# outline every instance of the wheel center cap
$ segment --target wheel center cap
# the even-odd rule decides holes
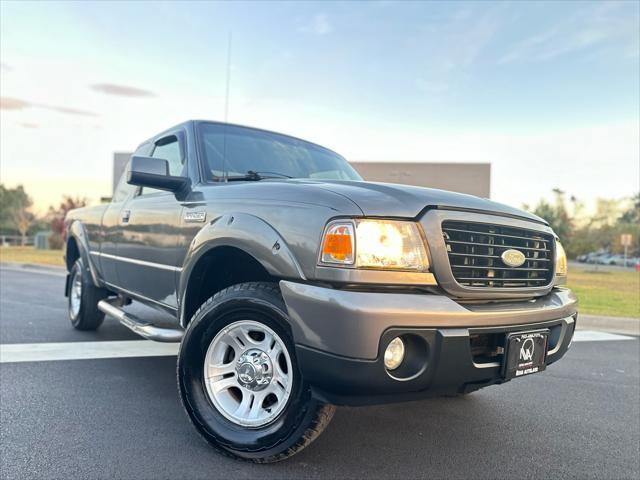
[[[249,349],[242,354],[236,363],[236,372],[239,384],[248,389],[254,391],[258,391],[267,387],[271,381],[273,376],[273,367],[270,357],[263,351],[259,349]]]

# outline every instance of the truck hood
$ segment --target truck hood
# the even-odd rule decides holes
[[[547,225],[546,221],[531,213],[486,199],[470,195],[435,189],[396,184],[358,181],[332,181],[304,181],[318,187],[341,195],[353,201],[363,212],[364,216],[380,216],[414,218],[418,216],[425,208],[460,209],[491,213],[521,218]]]

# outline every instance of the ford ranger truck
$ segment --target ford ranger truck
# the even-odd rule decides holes
[[[72,326],[81,330],[97,330],[107,313],[143,337],[154,341],[181,342],[176,366],[179,394],[192,425],[207,442],[224,454],[263,463],[286,459],[311,443],[329,423],[336,405],[358,405],[408,401],[433,396],[456,396],[544,371],[565,354],[571,343],[577,316],[577,300],[564,285],[568,271],[565,253],[555,233],[543,219],[524,211],[470,195],[403,185],[365,182],[343,157],[324,147],[282,134],[235,125],[205,121],[188,121],[144,141],[132,155],[110,203],[70,211],[66,218],[66,251],[68,311]],[[142,320],[124,308],[133,300],[172,315],[176,325]]]

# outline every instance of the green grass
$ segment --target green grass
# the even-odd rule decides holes
[[[577,267],[573,265],[569,272],[568,286],[574,290],[580,300],[580,312],[587,314],[640,318],[640,273],[628,271],[595,271],[593,266]],[[5,262],[28,263],[60,266],[64,266],[62,250],[37,250],[32,247],[0,247],[0,261]]]
[[[579,312],[587,314],[640,318],[640,272],[624,271],[619,270],[607,272],[594,270],[594,266],[579,267],[571,266],[569,270],[568,287],[574,290],[579,300]]]
[[[32,247],[0,247],[0,262],[6,262],[27,263],[60,266],[64,266],[63,254],[62,250],[38,250]]]

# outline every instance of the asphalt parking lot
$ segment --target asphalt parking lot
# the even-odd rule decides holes
[[[327,430],[314,444],[287,462],[262,467],[219,456],[202,441],[184,415],[176,392],[174,356],[44,361],[12,363],[5,355],[0,366],[0,478],[333,478],[638,478],[640,474],[640,343],[635,339],[575,342],[564,360],[549,367],[546,372],[480,391],[464,398],[442,398],[397,405],[339,409]],[[5,345],[70,342],[101,342],[141,340],[109,317],[98,332],[75,332],[67,320],[62,273],[1,267],[0,278],[0,353]],[[139,307],[136,312],[148,318],[156,313]]]

